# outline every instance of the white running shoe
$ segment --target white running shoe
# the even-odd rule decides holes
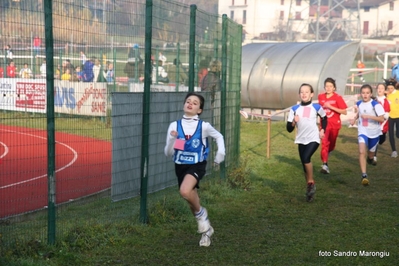
[[[199,246],[203,246],[206,247],[210,246],[211,242],[211,236],[213,235],[214,231],[213,227],[211,225],[209,229],[207,232],[203,233],[201,239],[199,243]]]
[[[210,227],[210,222],[208,218],[207,210],[204,207],[203,209],[204,212],[203,212],[202,216],[198,217],[196,217],[198,224],[198,233],[204,233],[208,231]]]
[[[391,155],[391,157],[395,158],[398,157],[397,151],[393,151]]]
[[[330,173],[329,168],[328,166],[323,164],[321,169],[320,172],[325,174],[329,174]]]
[[[378,157],[374,156],[374,161],[377,162],[377,158]]]

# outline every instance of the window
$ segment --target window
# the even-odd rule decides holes
[[[369,33],[368,34],[369,28],[369,22],[368,21],[364,21],[363,24],[363,35],[368,35]]]
[[[284,0],[280,0],[281,5],[284,5]]]
[[[246,10],[243,10],[243,13],[242,24],[246,24]]]
[[[370,11],[370,7],[365,7],[364,10],[364,12],[369,12]]]
[[[389,4],[389,10],[392,11],[394,10],[394,3],[392,0]]]
[[[388,30],[392,30],[393,28],[393,21],[389,21],[388,24]]]
[[[300,20],[301,18],[301,12],[296,12],[295,14],[295,18],[296,20]]]
[[[230,11],[230,19],[233,20],[234,20],[234,11]]]
[[[280,17],[278,18],[283,19],[284,19],[284,11],[280,11]]]
[[[301,6],[301,0],[296,0],[296,6]]]

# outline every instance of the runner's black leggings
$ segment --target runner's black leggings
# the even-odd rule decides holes
[[[396,128],[396,138],[399,138],[399,118],[390,118],[389,116],[388,123],[389,140],[391,147],[392,151],[396,151],[394,131]]]
[[[310,143],[305,145],[303,144],[298,144],[298,149],[301,162],[303,166],[304,171],[306,174],[305,164],[307,164],[311,162],[311,158],[319,146],[319,143],[315,142],[310,142]]]

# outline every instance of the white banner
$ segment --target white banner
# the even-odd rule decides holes
[[[62,113],[78,115],[93,116],[106,116],[107,100],[107,83],[94,83],[74,82],[54,80],[54,105],[56,113]],[[0,78],[0,110],[21,111],[37,113],[46,113],[46,79],[22,79]]]

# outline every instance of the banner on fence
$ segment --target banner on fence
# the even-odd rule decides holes
[[[105,116],[107,105],[107,83],[92,83],[64,81],[56,80],[54,83],[54,98],[55,112],[78,115],[93,116]],[[0,109],[3,110],[28,112],[37,113],[46,113],[46,79],[18,79],[0,78]]]

